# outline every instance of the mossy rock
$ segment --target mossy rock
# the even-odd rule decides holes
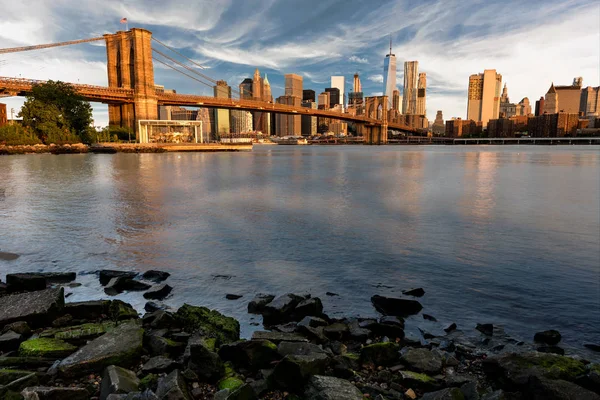
[[[233,377],[229,377],[229,378],[222,379],[218,384],[218,388],[219,390],[228,389],[231,391],[233,391],[242,386],[244,383],[241,379]]]
[[[184,329],[190,333],[200,331],[206,337],[216,338],[221,344],[233,342],[239,340],[240,330],[239,322],[233,318],[225,316],[215,310],[211,310],[205,307],[199,307],[185,304],[175,313],[175,319]]]
[[[148,374],[140,380],[140,383],[139,388],[142,392],[149,389],[149,390],[156,391],[156,390],[158,383],[158,375],[154,374]]]
[[[9,391],[5,393],[2,398],[4,400],[23,400],[23,396],[19,393],[14,391]]]
[[[437,381],[428,375],[423,373],[419,373],[411,371],[402,371],[401,373],[404,379],[409,379],[417,381],[422,383],[429,384],[434,383]]]
[[[76,326],[61,328],[51,329],[44,331],[40,334],[40,337],[49,337],[67,341],[86,340],[96,338],[113,329],[117,325],[113,322],[103,322],[101,323],[90,323]]]
[[[0,369],[0,386],[9,384],[10,383],[18,379],[28,375],[31,374],[31,371],[22,370],[6,369]]]
[[[395,343],[389,342],[387,343],[377,343],[366,346],[361,349],[361,354],[360,359],[362,363],[372,363],[378,366],[380,365],[385,366],[391,365],[398,361],[400,346]]]
[[[354,361],[358,361],[360,360],[360,356],[358,354],[349,352],[344,354],[341,356],[347,358],[350,360]]]
[[[61,358],[67,357],[68,356],[77,350],[77,347],[58,339],[48,338],[39,338],[35,339],[31,339],[20,344],[19,355],[25,357]]]
[[[109,314],[111,319],[115,321],[120,321],[132,319],[138,319],[139,317],[138,313],[131,305],[120,300],[112,300],[109,306]]]

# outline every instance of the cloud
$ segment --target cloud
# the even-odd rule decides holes
[[[350,62],[351,62],[363,64],[368,64],[368,62],[369,62],[367,58],[362,58],[355,55],[353,55],[348,58],[349,63]]]
[[[381,74],[375,74],[377,75],[372,75],[367,78],[370,81],[379,83],[383,83],[383,75]]]

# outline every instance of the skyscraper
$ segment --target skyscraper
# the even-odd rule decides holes
[[[406,61],[404,64],[404,90],[403,97],[402,114],[417,114],[417,90],[418,68],[418,61]]]
[[[469,79],[467,119],[477,122],[482,122],[483,126],[486,126],[490,119],[498,119],[499,115],[500,101],[500,93],[502,81],[502,75],[497,73],[495,69],[486,70],[482,73],[471,75]]]
[[[383,82],[383,95],[388,97],[388,110],[392,108],[393,91],[396,89],[396,56],[392,52],[392,42],[390,37],[390,52],[386,57],[384,61]]]
[[[426,73],[419,73],[418,83],[417,90],[417,94],[416,115],[426,115],[426,90],[427,84]]]
[[[214,129],[217,140],[221,135],[228,135],[230,132],[230,114],[229,110],[225,109],[218,109],[214,109],[215,119],[215,127]],[[214,97],[219,98],[231,98],[231,87],[223,80],[219,80],[214,87]]]
[[[338,104],[339,104],[343,106],[345,105],[345,101],[344,80],[344,76],[332,76],[331,79],[331,87],[339,89],[339,97],[337,105]]]
[[[301,100],[303,96],[303,79],[301,76],[294,74],[285,74],[285,96],[293,96],[297,97]]]
[[[393,92],[392,105],[392,110],[399,111],[400,109],[400,93],[398,89],[395,89]]]
[[[353,92],[358,93],[358,92],[362,92],[362,88],[360,79],[358,73],[355,73],[354,76],[353,88]]]
[[[308,101],[315,102],[316,100],[316,95],[314,90],[308,89],[304,89],[303,92],[303,96],[302,101]]]
[[[327,88],[324,90],[330,94],[329,101],[330,99],[329,108],[334,108],[334,106],[340,104],[340,92],[338,88],[333,87],[331,88]]]

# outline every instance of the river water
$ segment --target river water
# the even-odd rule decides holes
[[[435,316],[442,325],[455,321],[461,328],[473,328],[477,322],[500,324],[514,337],[531,341],[536,330],[559,329],[565,344],[579,348],[586,342],[598,342],[600,335],[600,151],[598,147],[471,146],[467,147],[257,146],[250,153],[216,153],[84,155],[31,155],[0,157],[0,250],[22,255],[15,261],[0,261],[0,278],[9,272],[76,270],[83,286],[70,290],[69,302],[104,296],[95,276],[87,273],[104,268],[144,271],[150,269],[169,270],[174,293],[166,302],[175,308],[185,302],[217,309],[241,320],[243,336],[249,336],[259,319],[246,313],[246,304],[256,292],[280,293],[306,291],[321,297],[330,316],[377,315],[369,300],[373,294],[400,295],[403,289],[422,286],[427,293],[421,300],[427,313]],[[142,310],[144,300],[139,292],[119,296]],[[238,302],[224,299],[226,293],[245,295]]]

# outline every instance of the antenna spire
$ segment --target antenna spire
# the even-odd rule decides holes
[[[392,36],[390,33],[390,53],[389,53],[391,56],[392,52]]]

